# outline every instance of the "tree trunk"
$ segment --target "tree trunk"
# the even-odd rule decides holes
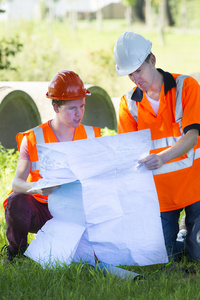
[[[172,17],[172,15],[170,9],[169,0],[167,0],[166,5],[166,11],[168,23],[169,26],[173,26],[174,25],[174,21]]]
[[[164,45],[164,28],[166,24],[166,0],[160,0],[159,6],[159,10],[158,25],[158,31],[159,41],[162,46]]]
[[[132,6],[128,5],[127,7],[126,5],[125,16],[127,28],[128,31],[131,31],[132,17]]]
[[[152,28],[152,15],[151,4],[151,0],[146,0],[145,11],[145,20],[147,28],[150,29]]]
[[[96,17],[97,29],[98,30],[100,31],[102,28],[102,10],[100,9],[98,9],[96,13]]]
[[[187,27],[187,9],[186,0],[182,0],[181,3],[181,25],[182,29],[186,29]]]
[[[144,10],[145,0],[137,0],[136,3],[135,8],[136,12],[136,16],[142,21],[144,22],[145,21]]]
[[[54,19],[54,1],[52,0],[48,0],[48,18],[50,23],[52,23]]]

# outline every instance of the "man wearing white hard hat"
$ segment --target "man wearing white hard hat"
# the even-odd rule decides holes
[[[149,170],[152,170],[159,200],[163,230],[168,255],[170,259],[179,259],[182,254],[181,250],[185,245],[185,249],[190,259],[196,260],[200,260],[200,144],[200,87],[197,81],[190,76],[178,74],[172,74],[156,68],[156,60],[155,56],[151,51],[153,43],[141,35],[131,32],[125,32],[119,36],[114,47],[114,57],[116,64],[116,71],[119,76],[123,76],[128,75],[135,85],[132,89],[122,96],[120,104],[119,113],[118,133],[125,133],[149,128],[151,130],[152,144],[152,149],[149,155],[139,161],[140,164],[144,164]],[[176,240],[179,229],[179,222],[180,212],[185,209],[186,217],[185,221],[187,230],[186,240],[184,245]]]

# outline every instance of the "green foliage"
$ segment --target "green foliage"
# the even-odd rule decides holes
[[[18,150],[16,153],[14,149],[7,149],[0,144],[0,184],[1,188],[0,199],[1,200],[0,203],[5,199],[8,193],[11,189],[11,184],[13,180],[17,164],[18,160],[18,154],[19,156]]]
[[[23,47],[16,57],[12,57],[11,66],[17,65],[17,73],[8,69],[5,71],[0,69],[0,81],[49,81],[58,70],[67,69],[73,70],[79,74],[85,83],[99,86],[106,90],[111,97],[120,97],[125,93],[132,88],[132,82],[125,76],[117,76],[115,69],[115,63],[113,57],[113,48],[117,38],[123,32],[127,30],[125,20],[103,20],[102,30],[98,32],[95,26],[95,21],[79,21],[76,35],[72,31],[70,25],[67,21],[61,22],[54,21],[51,25],[47,22],[20,21],[11,21],[9,31],[12,36],[19,35],[19,40],[23,45]],[[165,42],[164,46],[160,45],[157,31],[153,30],[151,31],[137,23],[133,23],[132,27],[133,31],[142,34],[153,42],[153,51],[157,59],[157,67],[161,67],[166,71],[189,74],[200,71],[199,54],[200,40],[198,31],[187,35],[181,32],[175,34],[170,28],[166,28],[164,34]]]
[[[107,66],[111,71],[111,75],[110,73],[111,77],[113,74],[112,70],[114,70],[115,63],[113,59],[112,60],[113,54],[112,49],[105,49],[104,48],[97,50],[93,51],[92,50],[90,54],[91,60],[94,64],[94,65],[98,65],[101,69],[101,71],[104,71]],[[114,48],[114,45],[113,46]]]
[[[122,3],[126,6],[130,6],[134,7],[136,5],[137,1],[138,0],[122,0]]]
[[[4,215],[3,202],[7,197],[7,196],[11,189],[11,186],[14,176],[18,160],[18,150],[16,153],[14,149],[7,149],[0,144],[0,192],[1,190],[0,197],[0,245],[1,245],[0,249],[6,242],[6,226],[5,219]]]
[[[16,68],[15,68],[11,65],[10,56],[14,56],[19,52],[20,52],[23,45],[19,42],[19,38],[17,37],[15,38],[11,38],[8,40],[7,40],[4,38],[0,40],[0,70],[5,69],[16,70]]]
[[[38,1],[40,5],[40,9],[41,17],[43,20],[48,12],[48,9],[46,5],[46,1],[44,0],[38,0]]]
[[[101,135],[104,136],[116,135],[118,133],[114,130],[112,130],[106,127],[104,128],[102,128],[101,131]]]
[[[91,50],[89,53],[90,60],[94,68],[93,67],[94,72],[92,72],[88,78],[89,82],[98,85],[100,81],[101,82],[107,78],[107,79],[110,84],[110,89],[114,90],[115,86],[115,81],[114,79],[116,75],[115,68],[115,63],[113,57],[113,53],[112,48],[113,50],[114,45],[111,47],[105,48],[101,48],[97,50]]]
[[[151,5],[154,7],[158,7],[160,3],[162,0],[151,0]]]
[[[200,26],[200,21],[199,17],[200,13],[200,4],[199,0],[178,0],[176,1],[172,0],[168,0],[169,2],[170,9],[175,25],[176,26],[184,28],[196,28]]]
[[[5,173],[12,174],[14,171],[15,173],[17,163],[18,161],[18,155],[19,155],[18,151],[16,152],[15,153],[15,149],[7,149],[2,145],[0,143],[0,178],[1,180],[2,176],[3,178]]]

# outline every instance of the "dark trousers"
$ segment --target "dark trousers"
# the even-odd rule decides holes
[[[169,259],[179,258],[184,250],[185,250],[191,260],[200,260],[200,201],[195,203],[186,207],[185,208],[186,217],[185,222],[187,230],[186,240],[181,242],[177,240],[177,236],[179,229],[179,223],[178,223],[180,215],[181,209],[173,211],[165,212],[161,212],[161,218],[166,247],[168,253]]]
[[[17,253],[21,250],[26,248],[27,244],[27,239],[28,233],[37,233],[46,222],[52,218],[52,217],[48,209],[48,204],[44,203],[41,203],[35,199],[32,195],[27,195],[19,193],[12,193],[8,199],[7,206],[5,210],[5,217],[7,225],[7,229],[6,234],[10,249],[13,253]]]

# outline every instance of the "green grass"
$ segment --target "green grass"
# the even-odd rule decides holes
[[[72,263],[68,266],[58,266],[53,269],[43,268],[37,263],[29,259],[15,258],[14,263],[9,263],[6,259],[5,253],[0,256],[0,299],[31,299],[35,300],[54,299],[73,299],[71,300],[97,299],[101,300],[116,299],[135,299],[156,300],[164,299],[168,300],[181,299],[200,299],[200,289],[199,291],[200,278],[197,274],[195,278],[193,274],[188,274],[179,268],[185,266],[190,267],[192,263],[185,258],[179,263],[175,263],[177,269],[173,269],[171,264],[165,267],[162,265],[154,265],[142,267],[136,266],[122,266],[124,269],[144,275],[146,279],[142,280],[120,279],[112,274],[107,274],[105,277],[102,272],[83,262],[77,263]],[[8,190],[5,186],[10,187],[13,179],[17,161],[18,153],[14,154],[11,150],[7,150],[1,146],[0,149],[0,160],[1,164],[0,173],[0,188],[1,192],[0,204],[6,198]],[[1,204],[0,211],[0,248],[4,246],[7,242],[6,237],[6,227],[3,208]],[[200,273],[200,263],[193,263],[199,275]],[[103,134],[114,134],[114,132],[109,132],[105,129]],[[33,239],[33,235],[29,234],[29,243]]]
[[[165,269],[155,272],[160,266],[134,267],[129,267],[129,270],[136,271],[145,275],[147,279],[134,281],[129,279],[122,279],[116,278],[112,273],[105,276],[101,272],[97,272],[92,266],[82,263],[73,263],[69,266],[58,267],[53,269],[43,268],[36,263],[29,260],[18,259],[15,263],[9,264],[5,261],[0,264],[0,274],[1,278],[0,285],[0,299],[77,299],[143,299],[147,300],[164,299],[199,299],[200,295],[199,286],[200,281],[198,276],[193,277],[178,269],[170,272],[170,267],[166,267]],[[197,265],[197,269],[199,272],[199,266]]]

